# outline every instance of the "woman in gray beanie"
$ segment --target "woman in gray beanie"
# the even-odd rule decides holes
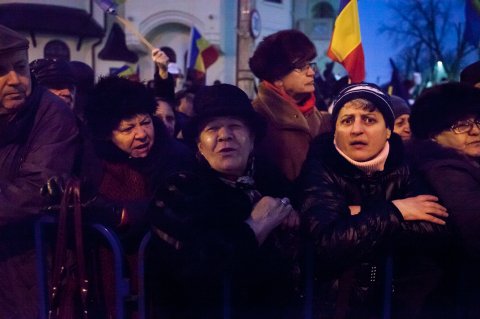
[[[449,221],[458,245],[456,252],[450,251],[445,254],[456,262],[456,271],[452,274],[458,282],[458,290],[451,293],[460,304],[455,312],[460,314],[459,318],[480,318],[480,275],[478,270],[480,266],[480,99],[480,89],[463,83],[447,83],[429,89],[423,92],[412,106],[411,125],[413,136],[413,140],[409,147],[410,157],[415,168],[421,172],[450,213]]]
[[[393,132],[394,118],[390,97],[373,84],[351,84],[341,91],[333,103],[332,121],[335,133],[318,137],[313,142],[298,181],[300,188],[301,218],[313,243],[315,254],[315,282],[320,292],[315,300],[316,310],[321,318],[333,318],[336,313],[335,318],[380,318],[384,310],[389,309],[392,289],[391,269],[385,266],[394,258],[393,275],[394,293],[392,311],[393,318],[422,318],[421,308],[437,282],[435,265],[431,265],[431,255],[435,248],[442,245],[444,219],[447,215],[445,208],[438,204],[436,196],[426,195],[413,187],[413,177],[404,160],[402,140]],[[428,265],[427,270],[418,268],[418,264]],[[386,311],[382,317],[391,315]]]
[[[394,127],[393,131],[401,137],[403,141],[408,141],[411,137],[411,131],[409,121],[411,111],[409,106],[406,100],[400,97],[395,95],[390,96],[395,117]]]
[[[258,94],[253,103],[255,110],[265,117],[267,124],[267,135],[258,148],[260,153],[264,155],[280,168],[291,181],[297,177],[307,153],[310,141],[319,134],[330,131],[330,126],[328,113],[319,111],[315,106],[314,85],[314,77],[317,65],[313,62],[317,55],[315,46],[305,34],[296,30],[283,30],[268,36],[261,41],[248,63],[252,71],[259,80]]]

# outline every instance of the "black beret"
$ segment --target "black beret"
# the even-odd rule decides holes
[[[228,116],[239,118],[244,121],[247,126],[252,130],[257,140],[263,136],[265,132],[265,124],[263,118],[254,110],[249,98],[244,91],[234,85],[226,84],[217,84],[219,85],[207,86],[202,87],[195,95],[193,103],[195,114],[187,124],[183,130],[184,139],[190,143],[193,143],[199,135],[201,127],[200,126],[213,117]]]
[[[0,25],[0,54],[21,50],[27,50],[29,47],[29,43],[27,39],[23,36],[17,32],[2,25]]]

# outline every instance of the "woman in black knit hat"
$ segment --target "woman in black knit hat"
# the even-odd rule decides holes
[[[403,144],[399,136],[392,132],[394,125],[394,114],[389,96],[374,84],[363,83],[349,85],[341,91],[333,102],[332,117],[334,132],[317,138],[313,141],[298,182],[301,193],[299,198],[301,218],[312,241],[315,259],[314,268],[316,291],[314,309],[319,318],[419,318],[423,318],[422,308],[437,282],[436,264],[431,261],[433,253],[443,245],[445,209],[437,202],[437,198],[417,188],[413,177],[403,156]],[[393,258],[393,285],[391,281],[392,269],[388,265]]]
[[[410,156],[413,164],[425,177],[449,212],[449,223],[457,240],[458,248],[455,252],[446,252],[452,260],[459,261],[456,271],[452,275],[459,275],[457,290],[451,293],[460,302],[455,312],[462,318],[480,318],[480,273],[480,192],[480,90],[467,84],[459,83],[447,83],[425,90],[414,103],[410,119],[412,132],[414,139],[409,146]]]
[[[249,65],[253,73],[260,81],[257,97],[253,100],[253,107],[267,120],[267,130],[266,137],[258,147],[259,152],[263,154],[279,167],[289,180],[294,180],[298,175],[307,153],[310,141],[318,135],[331,130],[328,112],[321,112],[316,108],[314,78],[316,67],[315,59],[317,55],[315,46],[307,36],[298,30],[283,30],[266,37],[259,44],[249,61]]]

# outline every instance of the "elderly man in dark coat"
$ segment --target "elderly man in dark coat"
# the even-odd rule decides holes
[[[36,318],[38,314],[38,291],[36,283],[33,243],[33,220],[44,204],[39,188],[52,176],[70,173],[78,148],[78,130],[73,113],[69,110],[67,105],[57,97],[43,89],[32,84],[28,62],[28,42],[24,37],[12,30],[0,25],[0,318]]]

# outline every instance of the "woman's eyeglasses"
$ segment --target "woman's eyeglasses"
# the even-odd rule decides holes
[[[317,63],[315,62],[309,62],[305,64],[304,65],[299,67],[295,67],[294,70],[298,72],[303,72],[303,73],[307,72],[308,68],[311,68],[315,73],[317,70]]]
[[[476,119],[472,120],[460,121],[451,126],[450,128],[453,132],[457,134],[461,134],[466,133],[471,131],[474,125],[476,125],[480,130],[480,119]]]

